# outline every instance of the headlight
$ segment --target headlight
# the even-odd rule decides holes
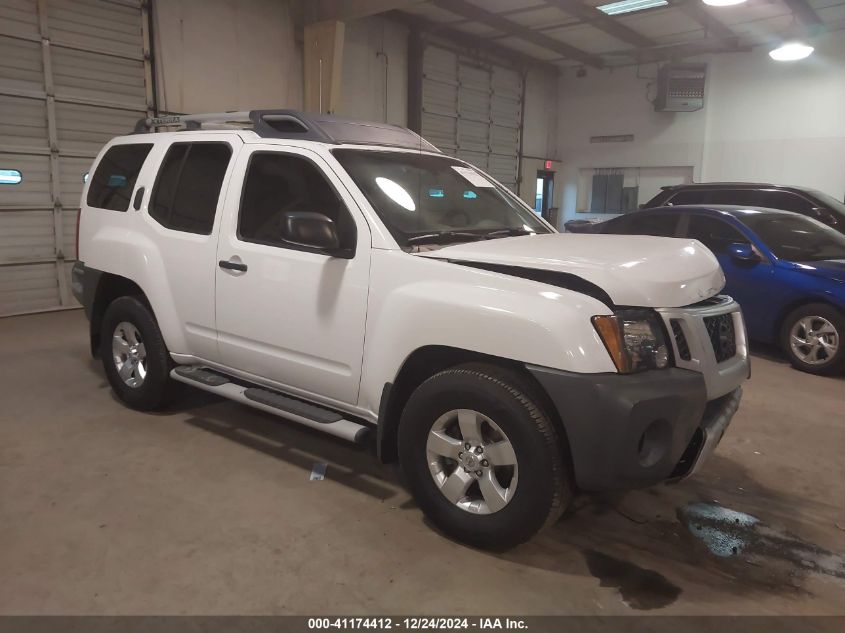
[[[648,369],[661,369],[669,366],[669,354],[667,345],[659,319],[656,314],[647,310],[621,310],[610,316],[594,316],[591,321],[605,345],[619,373],[632,373]]]

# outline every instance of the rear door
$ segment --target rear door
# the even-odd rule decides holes
[[[347,190],[320,155],[307,149],[256,144],[247,146],[239,158],[236,174],[226,199],[225,220],[218,247],[216,278],[217,296],[217,322],[222,363],[233,369],[284,386],[287,390],[327,403],[356,404],[362,363],[369,277],[371,239],[367,223]],[[307,211],[325,214],[334,221],[343,245],[355,248],[351,259],[333,257],[282,240],[281,221],[287,211]]]
[[[170,349],[174,353],[188,354],[211,361],[219,360],[215,316],[215,278],[217,267],[216,252],[223,198],[237,151],[242,143],[237,136],[180,133],[175,143],[157,143],[153,165],[159,168],[144,181],[146,191],[136,191],[138,207],[142,210],[138,230],[156,248],[165,274],[155,282],[166,289],[162,294],[170,300],[179,319],[187,349]]]

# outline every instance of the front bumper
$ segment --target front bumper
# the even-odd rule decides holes
[[[527,367],[548,393],[565,429],[571,454],[576,484],[581,490],[592,491],[648,487],[664,481],[681,479],[695,472],[715,449],[737,409],[742,393],[740,387],[708,401],[708,390],[701,372],[675,368],[629,375],[609,374],[578,374],[534,366]]]

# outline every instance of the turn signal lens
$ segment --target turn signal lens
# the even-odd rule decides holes
[[[618,317],[614,316],[601,315],[592,317],[593,324],[609,353],[619,373],[630,373],[633,369],[630,357],[625,351],[625,347],[621,329]]]

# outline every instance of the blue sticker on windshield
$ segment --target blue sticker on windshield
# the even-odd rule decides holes
[[[445,193],[442,188],[430,188],[428,192],[429,197],[436,198],[445,198]]]
[[[479,196],[473,191],[468,190],[463,192],[463,197],[467,199],[475,199]]]
[[[126,186],[127,182],[126,176],[122,175],[110,175],[108,180],[107,187],[112,188],[118,188]]]

